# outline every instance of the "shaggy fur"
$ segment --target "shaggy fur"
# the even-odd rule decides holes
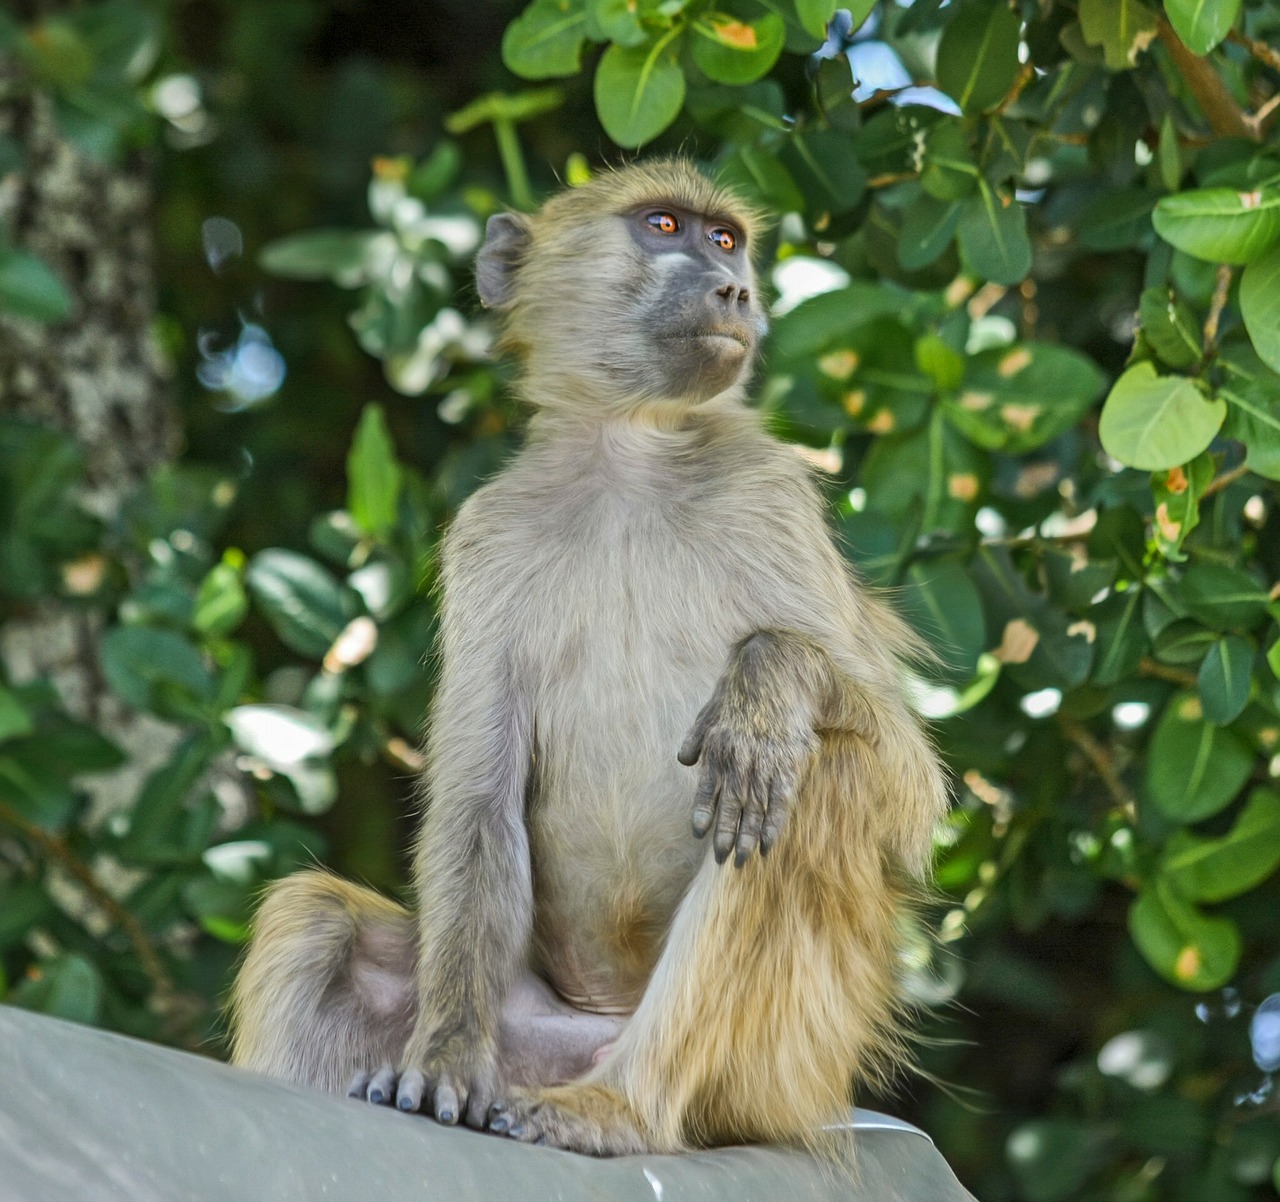
[[[731,387],[704,401],[661,393],[656,348],[635,314],[721,277],[685,255],[643,254],[626,224],[645,203],[731,220],[750,240],[755,218],[683,162],[655,162],[606,175],[494,233],[480,276],[482,294],[500,302],[508,346],[522,357],[522,392],[536,407],[523,450],[459,512],[442,551],[441,677],[427,739],[426,814],[417,853],[416,957],[407,913],[364,890],[315,873],[277,884],[266,901],[233,1001],[235,1062],[332,1090],[357,1073],[359,1093],[522,1138],[604,1155],[768,1139],[813,1142],[820,1127],[844,1114],[856,1083],[882,1080],[903,1058],[897,931],[911,883],[924,875],[947,790],[935,754],[902,695],[903,663],[919,651],[905,624],[853,579],[825,526],[823,501],[801,457],[768,435],[741,399],[749,361]],[[534,980],[551,984],[539,1014],[511,1003]],[[750,317],[760,321],[750,266],[742,255],[726,273],[751,290]],[[559,1053],[545,1053],[547,1030],[575,1031]],[[588,1073],[570,1081],[602,1043],[608,1050]]]

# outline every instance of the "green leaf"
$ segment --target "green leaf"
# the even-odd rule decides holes
[[[292,279],[307,280],[331,279],[341,284],[351,285],[360,282],[366,269],[372,244],[384,236],[383,231],[363,230],[320,229],[288,236],[268,244],[259,254],[259,265],[269,273]]]
[[[1265,616],[1268,599],[1267,591],[1247,572],[1219,563],[1203,562],[1192,564],[1183,576],[1179,590],[1184,606],[1191,615],[1206,625],[1221,631],[1251,629]]]
[[[776,155],[754,145],[742,145],[721,164],[717,173],[718,179],[749,200],[759,202],[776,212],[801,211],[805,206],[805,200],[786,168]]]
[[[771,334],[771,353],[779,359],[790,361],[807,360],[830,348],[837,339],[846,336],[875,317],[897,313],[902,310],[907,298],[905,292],[892,287],[868,281],[854,281],[847,286],[806,299],[775,322]]]
[[[1209,721],[1222,726],[1229,725],[1243,710],[1250,695],[1250,678],[1255,647],[1252,642],[1238,635],[1230,635],[1216,641],[1210,649],[1200,668],[1197,683],[1205,718]]]
[[[31,733],[34,729],[34,724],[30,715],[17,696],[10,690],[0,684],[0,741]]]
[[[1187,559],[1181,545],[1199,522],[1200,513],[1199,502],[1215,476],[1215,465],[1211,456],[1202,453],[1184,467],[1177,467],[1152,476],[1152,493],[1154,505],[1153,535],[1161,553],[1168,561],[1181,562]]]
[[[981,545],[971,564],[974,576],[984,600],[990,642],[1009,675],[1024,689],[1037,689],[1052,686],[1068,690],[1082,684],[1089,674],[1095,652],[1089,634],[1043,595],[1031,592],[1010,558],[1007,548]]]
[[[1123,592],[1114,593],[1092,609],[1091,615],[1096,627],[1094,666],[1091,679],[1096,685],[1109,686],[1129,678],[1148,649],[1148,640],[1142,620],[1142,588],[1131,587]]]
[[[970,147],[965,124],[960,118],[946,118],[929,129],[924,137],[920,182],[922,188],[930,196],[943,201],[960,199],[973,193],[978,187],[979,173],[975,157]]]
[[[610,46],[601,57],[594,79],[594,96],[596,109],[605,131],[620,147],[637,148],[657,136],[675,120],[684,102],[686,83],[677,58],[678,36],[683,27],[677,26],[652,44],[634,48]]]
[[[225,558],[207,573],[198,590],[192,621],[193,628],[205,636],[221,637],[229,634],[238,627],[248,612],[248,598],[243,585],[241,566]]]
[[[1151,288],[1143,292],[1140,299],[1139,314],[1142,332],[1146,340],[1165,364],[1177,369],[1186,369],[1203,358],[1201,329],[1192,310],[1169,289]]]
[[[1200,663],[1217,638],[1216,634],[1195,622],[1179,620],[1164,626],[1156,636],[1154,647],[1156,657],[1163,663],[1180,666]]]
[[[952,674],[962,679],[969,679],[974,674],[979,656],[986,644],[986,629],[980,595],[972,580],[958,561],[939,559],[915,563],[908,569],[902,598],[905,615],[927,640]]]
[[[914,346],[915,362],[920,371],[930,378],[939,391],[949,391],[958,387],[963,379],[966,361],[962,355],[937,334],[927,331],[916,339]]]
[[[581,0],[534,0],[505,30],[501,44],[502,61],[514,74],[532,80],[573,75],[579,71],[582,45],[586,37],[587,15]]]
[[[181,742],[168,760],[148,776],[128,816],[128,829],[119,846],[120,855],[134,863],[152,864],[186,860],[187,854],[181,839],[181,830],[197,784],[218,752],[225,748],[225,739],[207,730],[190,735]]]
[[[53,917],[57,913],[52,901],[39,882],[26,880],[0,881],[0,949],[9,947],[25,939],[33,928]]]
[[[1011,193],[993,188],[985,179],[979,178],[979,193],[965,201],[960,215],[957,233],[961,257],[968,271],[991,282],[1008,285],[1020,282],[1031,269],[1032,253],[1024,210]]]
[[[42,962],[32,976],[18,984],[5,999],[12,1004],[70,1021],[93,1025],[99,1022],[103,1004],[103,983],[99,972],[91,962],[79,954],[63,954]]]
[[[853,139],[846,134],[832,130],[795,132],[781,151],[781,161],[803,195],[806,210],[812,220],[826,215],[844,213],[856,207],[865,193],[867,176],[857,157]]]
[[[347,508],[361,529],[375,537],[385,537],[396,527],[398,503],[403,481],[403,472],[398,462],[381,406],[370,402],[363,410],[347,460],[348,487]]]
[[[642,44],[647,36],[641,21],[636,0],[588,0],[589,29],[587,34],[595,40],[604,40],[628,47]]]
[[[1187,990],[1202,991],[1216,989],[1226,984],[1235,973],[1241,950],[1240,933],[1229,919],[1205,917],[1158,878],[1153,884],[1142,891],[1129,910],[1129,930],[1134,941],[1150,965],[1166,980]]]
[[[1150,215],[1157,198],[1151,191],[1143,188],[1127,188],[1106,191],[1090,204],[1080,218],[1078,233],[1080,245],[1089,249],[1101,251],[1126,249],[1139,246],[1147,240],[1151,229]]]
[[[1150,471],[1164,470],[1184,464],[1206,450],[1227,415],[1225,401],[1207,400],[1191,380],[1182,376],[1159,377],[1150,361],[1131,366],[1115,383],[1103,406],[1099,432],[1104,450],[1128,466]]]
[[[898,259],[903,268],[909,271],[919,270],[934,262],[946,251],[954,236],[963,208],[961,201],[941,202],[923,193],[905,210],[897,245]]]
[[[1223,39],[1230,30],[1239,15],[1242,0],[1165,0],[1164,7],[1170,22],[1181,39],[1194,54],[1202,57],[1210,53]]]
[[[1152,219],[1157,233],[1173,246],[1199,259],[1217,263],[1246,264],[1258,259],[1280,240],[1280,190],[1269,187],[1240,192],[1229,188],[1205,188],[1187,191],[1164,197],[1157,202]]]
[[[1135,66],[1138,55],[1152,42],[1157,32],[1157,22],[1153,13],[1139,0],[1080,0],[1079,11],[1080,28],[1087,44],[1102,47],[1107,68],[1115,72]]]
[[[918,508],[923,531],[969,528],[982,493],[984,462],[935,412],[926,426],[907,434],[877,437],[863,463],[862,484],[875,499],[877,509],[891,518],[902,519]]]
[[[1239,299],[1245,325],[1255,349],[1262,360],[1275,371],[1280,372],[1280,245],[1249,263],[1242,274],[1239,290]]]
[[[1228,834],[1218,838],[1202,838],[1185,831],[1175,831],[1166,845],[1160,866],[1160,875],[1181,895],[1193,901],[1219,902],[1249,891],[1271,876],[1280,864],[1280,795],[1269,789],[1254,789]]]
[[[1020,37],[1020,20],[1005,4],[991,4],[986,6],[972,5],[962,7],[945,29],[937,50],[937,77],[939,87],[956,101],[965,114],[977,114],[993,107],[1000,102],[1012,87],[1019,69],[1018,48]]]
[[[1249,748],[1235,733],[1204,720],[1201,700],[1191,692],[1181,692],[1170,699],[1154,734],[1147,755],[1147,788],[1156,807],[1167,817],[1179,823],[1195,823],[1218,812],[1233,800],[1252,772],[1254,758]]]
[[[250,591],[281,640],[299,654],[315,659],[322,658],[356,611],[351,597],[322,566],[307,557],[282,549],[269,549],[258,553],[250,563],[246,578]]]
[[[72,299],[60,280],[42,260],[24,252],[0,246],[0,309],[24,318],[49,323],[63,321],[71,311]]]
[[[843,399],[844,410],[861,425],[881,435],[917,427],[926,417],[933,385],[917,366],[915,342],[910,332],[897,319],[886,317],[867,322],[852,333],[839,349],[819,359],[819,370],[849,385]]]
[[[1180,185],[1183,168],[1182,155],[1178,140],[1177,128],[1170,114],[1166,112],[1161,120],[1157,154],[1157,164],[1161,183],[1167,192],[1176,192]]]
[[[1018,1184],[1020,1196],[1028,1202],[1062,1202],[1077,1197],[1094,1170],[1097,1157],[1096,1141],[1085,1124],[1069,1119],[1056,1118],[1025,1121],[1011,1132],[1006,1143],[1006,1155]]]
[[[1220,391],[1229,403],[1227,420],[1223,432],[1227,436],[1245,444],[1247,466],[1253,471],[1274,480],[1280,479],[1280,378],[1269,374],[1259,376],[1240,389],[1231,384],[1224,385]]]
[[[731,85],[742,85],[754,82],[768,73],[780,55],[785,38],[785,29],[782,19],[774,13],[767,13],[750,24],[727,14],[714,12],[699,18],[692,26],[695,35],[692,42],[693,58],[698,67],[710,80]]]
[[[826,34],[826,27],[838,7],[842,6],[841,0],[795,0],[796,16],[806,32],[819,39],[824,38]],[[843,6],[851,10],[854,29],[863,23],[878,0],[853,0]]]
[[[102,667],[108,683],[116,694],[135,708],[145,710],[164,709],[174,690],[195,699],[210,699],[216,691],[214,680],[199,651],[191,642],[177,632],[145,626],[120,626],[108,631],[102,640],[100,651]]]
[[[946,403],[947,418],[979,447],[1017,454],[1032,450],[1075,426],[1081,416],[1096,402],[1105,385],[1105,376],[1093,361],[1075,349],[1046,343],[1020,343],[1013,346],[982,351],[968,357],[962,393]]]

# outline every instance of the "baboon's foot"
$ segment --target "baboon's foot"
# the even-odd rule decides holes
[[[614,1156],[635,1154],[657,1150],[639,1129],[625,1101],[614,1091],[600,1085],[570,1085],[556,1088],[514,1090],[490,1109],[488,1127],[491,1132],[524,1142],[542,1144],[595,1156]]]

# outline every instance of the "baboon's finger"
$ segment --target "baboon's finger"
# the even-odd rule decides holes
[[[715,712],[716,704],[714,699],[705,705],[699,713],[691,729],[682,744],[677,754],[678,761],[685,766],[691,766],[697,762],[701,754],[703,743]]]
[[[711,828],[723,779],[716,763],[708,762],[704,766],[694,804],[693,815],[693,832],[698,839],[704,837]]]
[[[426,1091],[426,1080],[424,1075],[419,1069],[410,1069],[401,1075],[397,1090],[396,1105],[401,1111],[412,1112],[420,1110]]]
[[[755,772],[748,783],[748,798],[742,814],[736,841],[735,867],[740,868],[744,865],[759,843],[767,805],[768,782]]]
[[[722,785],[718,801],[716,827],[713,845],[717,863],[724,863],[734,846],[745,800],[746,777],[742,769],[734,765],[730,770]]]
[[[441,1082],[436,1088],[433,1101],[433,1114],[438,1122],[445,1125],[453,1125],[457,1123],[460,1109],[457,1091],[447,1082]]]
[[[348,1085],[346,1091],[347,1097],[365,1100],[371,1076],[370,1072],[365,1069],[356,1073]]]
[[[394,1096],[397,1073],[390,1066],[383,1066],[373,1076],[367,1087],[367,1100],[373,1104],[380,1105],[389,1104]]]
[[[789,778],[775,777],[770,784],[768,794],[768,805],[761,833],[760,848],[762,855],[767,854],[775,844],[785,822],[789,809],[792,790],[788,783]]]

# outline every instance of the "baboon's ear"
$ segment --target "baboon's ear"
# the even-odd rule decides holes
[[[512,300],[515,271],[522,259],[530,241],[530,232],[527,218],[513,213],[499,213],[488,218],[485,240],[477,255],[476,266],[476,283],[481,302],[487,307],[501,307]]]

